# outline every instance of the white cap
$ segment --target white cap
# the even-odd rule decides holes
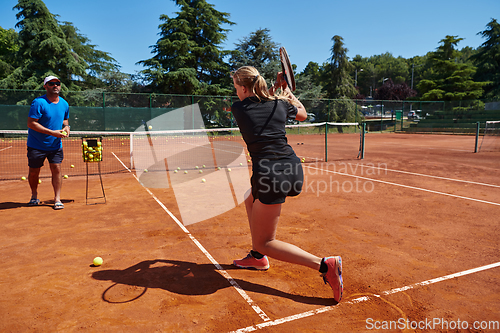
[[[45,78],[44,81],[44,85],[48,82],[55,79],[56,80],[60,82],[60,81],[57,77],[53,76],[49,76]]]

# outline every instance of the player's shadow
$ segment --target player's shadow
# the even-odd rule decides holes
[[[148,288],[157,288],[183,295],[205,295],[212,294],[221,289],[231,287],[230,282],[219,273],[213,264],[197,264],[191,262],[157,259],[144,261],[123,270],[100,270],[93,273],[92,277],[97,280],[110,281],[115,283],[104,291],[102,297],[104,301],[111,303],[123,303],[133,301],[144,295]],[[233,279],[243,290],[285,298],[301,303],[327,306],[337,304],[333,298],[326,298],[295,295],[266,286],[239,279]],[[223,270],[240,269],[230,265],[221,265]]]

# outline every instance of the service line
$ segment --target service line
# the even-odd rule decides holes
[[[311,169],[318,170],[318,171],[332,173],[344,176],[352,177],[370,181],[396,186],[417,190],[447,196],[468,200],[498,206],[500,206],[500,203],[492,202],[473,198],[456,195],[448,193],[431,190],[412,186],[395,183],[386,181],[354,175],[345,173],[328,170],[323,169],[305,165],[304,167]]]

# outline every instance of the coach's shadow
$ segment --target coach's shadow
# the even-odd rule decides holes
[[[0,210],[14,209],[24,207],[34,207],[32,208],[44,206],[51,207],[52,207],[54,203],[54,200],[49,200],[45,201],[42,201],[39,205],[35,206],[29,206],[27,202],[0,202]],[[68,203],[74,202],[74,200],[72,199],[62,199],[61,201],[63,204]]]
[[[91,275],[94,279],[114,282],[115,283],[104,291],[102,297],[104,301],[112,303],[121,303],[133,301],[144,295],[148,288],[158,288],[182,295],[205,295],[212,294],[221,289],[231,287],[229,281],[219,274],[214,264],[197,264],[191,262],[157,259],[144,261],[123,270],[98,270]],[[301,303],[320,305],[333,305],[337,303],[331,298],[311,297],[291,294],[266,286],[239,279],[234,279],[243,290],[282,297]],[[224,270],[239,269],[231,265],[221,265]]]

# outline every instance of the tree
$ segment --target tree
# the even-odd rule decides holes
[[[7,76],[0,78],[0,87],[16,89],[42,89],[42,79],[48,75],[54,75],[61,79],[64,90],[78,90],[89,81],[88,86],[93,86],[100,81],[92,79],[109,70],[117,70],[116,61],[107,53],[96,50],[94,45],[88,44],[88,39],[78,33],[77,29],[68,22],[61,25],[54,14],[53,16],[41,0],[20,0],[14,8],[20,11],[15,15],[19,21],[15,26],[20,29],[18,36],[18,47],[11,55],[17,60],[15,69],[9,72]]]
[[[325,74],[328,79],[327,84],[323,87],[329,99],[338,99],[331,104],[333,106],[328,111],[328,121],[354,121],[356,117],[355,112],[357,112],[355,103],[351,99],[358,93],[353,84],[353,80],[350,74],[354,69],[347,56],[348,49],[344,47],[342,36],[335,35],[332,39],[334,43],[331,50],[332,54],[330,61],[326,66]]]
[[[374,99],[381,100],[396,100],[400,101],[405,100],[409,97],[416,96],[416,92],[409,87],[405,82],[397,84],[393,83],[392,79],[388,79],[383,85],[382,87],[378,88]]]
[[[120,67],[114,58],[112,58],[108,52],[101,51],[96,49],[96,45],[90,44],[90,40],[85,36],[79,33],[79,30],[70,22],[64,22],[60,25],[66,40],[74,57],[85,63],[86,69],[83,73],[79,75],[82,80],[75,81],[75,84],[87,89],[104,88],[113,91],[110,87],[109,77],[112,76],[117,77]],[[116,79],[112,83],[117,84]],[[121,74],[122,77],[127,74]]]
[[[484,31],[477,33],[487,40],[478,48],[478,53],[471,56],[471,59],[477,67],[477,71],[474,77],[476,80],[489,83],[484,88],[486,98],[500,98],[500,25],[496,19],[492,19],[487,25],[487,27]]]
[[[16,58],[16,54],[20,47],[18,38],[18,34],[12,29],[6,30],[0,27],[0,80],[6,77],[13,72],[18,65],[18,59]]]
[[[331,39],[334,43],[331,50],[331,55],[330,62],[327,66],[325,73],[328,78],[328,82],[324,88],[328,98],[336,99],[339,98],[352,98],[357,94],[353,84],[353,80],[350,74],[354,69],[347,56],[348,49],[344,47],[343,38],[337,35],[336,35]]]
[[[242,66],[247,65],[255,67],[266,80],[268,84],[275,80],[277,72],[281,71],[279,55],[279,45],[272,40],[269,29],[259,29],[236,43],[236,49],[233,53],[230,59],[231,70],[235,70]]]
[[[484,83],[473,81],[473,76],[475,72],[475,67],[468,63],[462,63],[458,61],[459,53],[454,47],[463,39],[456,36],[448,36],[440,41],[443,44],[439,46],[435,52],[431,53],[428,59],[429,65],[429,69],[425,75],[426,79],[421,80],[418,87],[422,95],[421,100],[444,100],[448,101],[459,100],[474,100],[482,96]]]
[[[321,81],[321,75],[320,68],[318,64],[314,62],[309,62],[305,68],[302,73],[297,73],[295,77],[296,81],[296,90],[294,94],[300,99],[318,99],[323,97]]]
[[[172,94],[199,94],[222,95],[231,93],[230,86],[229,65],[222,60],[231,52],[222,50],[220,45],[226,40],[226,33],[230,30],[220,27],[224,24],[234,25],[234,23],[228,20],[229,14],[215,10],[213,5],[209,4],[204,0],[175,0],[176,4],[182,8],[177,17],[171,18],[166,15],[160,15],[160,21],[165,22],[159,25],[160,31],[160,37],[156,44],[152,46],[154,57],[137,62],[147,68],[141,72],[148,81],[150,89],[156,92]]]

